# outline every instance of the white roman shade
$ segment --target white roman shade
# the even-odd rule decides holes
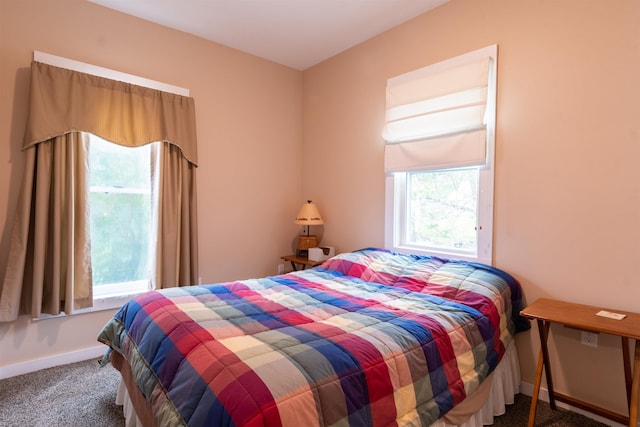
[[[488,131],[493,129],[495,121],[495,61],[497,50],[495,45],[395,77],[388,80],[386,96],[386,118],[383,136],[386,142],[385,155],[385,172],[438,169],[482,165],[487,162]]]

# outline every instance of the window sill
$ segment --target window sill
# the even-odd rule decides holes
[[[461,251],[453,251],[439,250],[417,246],[407,245],[401,246],[391,246],[389,249],[402,253],[423,255],[439,257],[450,259],[455,259],[483,263],[491,266],[491,259],[486,257],[479,256]]]
[[[92,307],[77,310],[70,314],[63,312],[56,315],[46,314],[42,314],[41,317],[31,319],[34,321],[38,321],[43,320],[83,314],[118,309],[122,307],[130,299],[143,292],[138,292],[125,295],[120,295],[108,297],[103,297],[98,299],[94,299]]]
[[[77,312],[73,314],[77,314],[85,312],[101,311],[119,308],[132,298],[139,294],[144,292],[139,292],[126,295],[120,295],[100,298],[93,301],[93,306],[86,309],[75,311]]]

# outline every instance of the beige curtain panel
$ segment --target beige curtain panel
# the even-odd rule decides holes
[[[155,214],[156,220],[156,251],[154,275],[151,279],[153,288],[158,289],[196,284],[198,279],[197,215],[196,202],[196,185],[195,166],[187,161],[180,153],[179,148],[167,143],[162,143],[158,159],[157,171],[153,170],[151,174],[158,177],[158,196],[156,200],[157,206]]]
[[[20,313],[28,313],[37,318],[41,313],[58,314],[61,310],[70,313],[75,309],[90,307],[92,303],[92,291],[89,237],[88,196],[88,176],[82,169],[87,157],[87,139],[78,133],[68,133],[32,147],[26,151],[26,160],[23,184],[12,232],[7,268],[0,296],[0,321],[14,321]]]
[[[198,270],[195,170],[197,159],[194,103],[190,98],[34,62],[31,69],[31,86],[29,112],[24,142],[26,161],[21,192],[11,236],[9,260],[0,292],[0,321],[13,321],[20,314],[28,314],[35,318],[44,313],[56,315],[63,311],[67,314],[92,305],[92,291],[89,218],[88,145],[87,131],[119,145],[134,147],[160,140],[161,160],[155,171],[158,175],[156,225],[157,232],[155,270],[151,279],[155,288],[197,284]]]

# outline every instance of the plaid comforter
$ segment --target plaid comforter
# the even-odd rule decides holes
[[[529,326],[518,314],[521,308],[521,291],[517,281],[504,272],[480,264],[400,254],[378,249],[366,249],[336,256],[319,267],[278,276],[227,283],[169,289],[142,294],[129,301],[102,330],[97,339],[124,355],[133,369],[139,387],[155,411],[159,425],[224,426],[290,426],[351,425],[355,426],[430,425],[477,388],[501,359],[515,332]]]

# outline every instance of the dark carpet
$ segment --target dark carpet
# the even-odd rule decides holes
[[[98,427],[125,426],[121,408],[114,403],[119,382],[119,373],[110,365],[100,369],[96,361],[85,361],[72,364],[60,366],[6,379],[0,381],[0,427],[60,427],[64,426],[77,427],[83,426]]]
[[[110,365],[99,369],[96,361],[86,361],[47,369],[24,375],[0,380],[0,427],[56,427],[60,426],[79,427],[98,427],[125,426],[121,407],[115,405],[115,398],[119,380],[119,373]],[[575,413],[564,410],[551,410],[546,402],[539,402],[535,426],[554,427],[601,427],[605,425]],[[507,406],[507,413],[494,419],[494,427],[518,427],[527,425],[531,397],[520,395],[516,396],[515,404]]]
[[[552,410],[547,402],[539,401],[537,406],[535,426],[540,427],[604,427],[608,424],[604,424],[579,414],[563,409]],[[514,404],[508,406],[505,414],[495,418],[493,426],[498,427],[512,427],[527,426],[530,406],[531,402],[531,397],[521,394],[516,395]]]

